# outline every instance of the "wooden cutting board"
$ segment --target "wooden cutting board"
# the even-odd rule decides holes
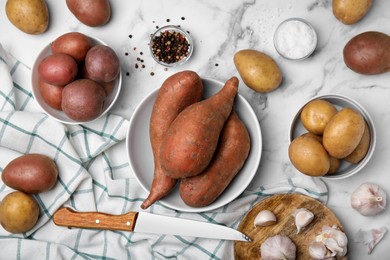
[[[295,244],[297,248],[297,259],[310,259],[308,248],[310,244],[321,231],[323,226],[331,226],[336,225],[340,230],[344,231],[340,222],[332,211],[319,201],[305,195],[299,194],[282,194],[272,196],[263,200],[254,206],[246,215],[240,223],[238,230],[249,236],[254,242],[246,242],[234,241],[234,254],[236,260],[245,259],[245,260],[254,259],[261,259],[260,250],[260,246],[267,238],[278,234],[288,236]],[[314,220],[297,234],[297,229],[292,214],[294,210],[300,208],[305,208],[314,213]],[[263,227],[254,227],[254,219],[260,211],[267,209],[271,211],[277,216],[277,223],[271,226]]]

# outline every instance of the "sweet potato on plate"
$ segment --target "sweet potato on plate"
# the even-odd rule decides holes
[[[153,106],[150,122],[150,140],[152,147],[154,162],[154,175],[152,184],[149,195],[143,203],[142,202],[141,208],[146,209],[156,201],[167,195],[175,186],[177,182],[177,180],[165,175],[161,168],[158,156],[162,140],[170,125],[180,112],[188,106],[201,100],[203,91],[203,87],[201,79],[198,74],[192,71],[183,71],[174,74],[166,79],[160,88]]]
[[[202,207],[207,206],[214,202],[230,183],[243,166],[249,154],[250,148],[250,137],[247,128],[234,111],[232,111],[222,131],[217,149],[212,160],[206,169],[199,175],[182,179],[180,185],[180,196],[187,205],[194,207]]]

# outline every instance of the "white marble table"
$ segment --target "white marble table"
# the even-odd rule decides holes
[[[177,71],[187,69],[195,70],[203,77],[224,81],[238,73],[233,64],[233,56],[236,51],[246,48],[250,48],[265,52],[275,59],[283,72],[283,83],[278,89],[268,94],[258,94],[249,89],[241,81],[239,91],[249,101],[256,113],[261,126],[263,138],[263,151],[259,170],[250,187],[255,187],[300,174],[290,163],[287,151],[289,143],[288,137],[289,127],[294,115],[301,105],[314,96],[322,94],[340,94],[348,96],[358,101],[367,109],[374,121],[377,133],[377,142],[376,149],[371,161],[356,175],[343,180],[331,181],[326,180],[330,193],[328,205],[336,214],[349,234],[355,234],[359,228],[369,229],[383,226],[390,227],[389,209],[376,217],[363,217],[350,207],[350,195],[361,183],[370,181],[381,185],[390,195],[390,179],[388,173],[390,166],[390,138],[386,129],[390,126],[390,108],[388,101],[390,94],[390,73],[373,76],[358,75],[347,68],[343,62],[342,49],[350,38],[362,32],[371,30],[380,31],[390,35],[390,1],[375,1],[370,11],[364,19],[357,24],[348,26],[336,20],[332,13],[332,5],[330,0],[279,0],[269,1],[261,0],[245,1],[239,0],[191,1],[128,1],[112,0],[112,19],[107,25],[97,28],[88,27],[82,24],[69,12],[64,1],[47,0],[51,18],[49,31],[37,36],[28,35],[16,29],[6,18],[4,8],[6,0],[0,0],[1,12],[0,18],[0,42],[4,48],[25,64],[31,67],[36,56],[43,47],[59,35],[71,31],[78,31],[100,38],[115,49],[120,59],[124,75],[123,86],[123,93],[112,111],[129,119],[140,100],[152,90],[157,88],[165,78]],[[148,47],[149,37],[156,27],[167,24],[180,25],[191,33],[195,42],[195,53],[189,62],[182,67],[165,70],[150,57]],[[308,20],[316,29],[318,36],[318,45],[314,54],[307,60],[294,62],[280,58],[273,46],[273,33],[279,23],[290,17],[300,17]],[[351,242],[349,247],[350,251],[350,259],[385,259],[390,251],[388,247],[389,240],[388,236],[376,247],[371,255],[367,255],[365,246]],[[141,64],[137,57],[145,61]]]

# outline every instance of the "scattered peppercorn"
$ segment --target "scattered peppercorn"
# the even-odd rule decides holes
[[[170,22],[170,19],[167,19],[166,22]]]
[[[140,55],[143,55],[143,52],[140,52]]]
[[[153,72],[151,72],[150,75],[153,76],[156,74]]]
[[[183,34],[179,32],[167,30],[162,32],[159,36],[155,36],[152,40],[151,46],[153,54],[158,60],[164,63],[168,64],[175,63],[183,59],[189,55],[189,51],[190,45],[187,38]]]
[[[128,56],[128,52],[127,53],[126,51],[125,56]]]
[[[216,62],[215,66],[219,66],[218,62],[217,64]]]
[[[138,69],[139,67],[139,65],[137,64],[135,64],[135,68]]]
[[[130,38],[134,37],[130,34],[129,37]]]
[[[126,76],[129,76],[131,74],[128,72],[127,71]]]
[[[181,17],[181,20],[185,20],[185,17]]]

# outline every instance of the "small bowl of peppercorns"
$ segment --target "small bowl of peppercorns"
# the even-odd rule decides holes
[[[152,56],[156,62],[164,66],[170,67],[177,66],[181,65],[188,61],[192,54],[193,50],[193,42],[188,32],[184,30],[178,26],[168,25],[158,29],[151,37],[150,44],[150,49]]]

